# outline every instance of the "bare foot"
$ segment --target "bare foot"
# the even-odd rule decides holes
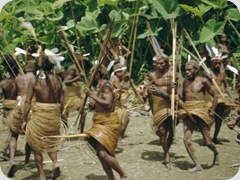
[[[171,163],[170,162],[166,162],[164,163],[163,163],[166,168],[170,170],[171,170]]]
[[[11,163],[9,168],[8,171],[7,176],[10,177],[14,177],[15,171],[15,165],[16,167],[15,163]]]
[[[214,154],[213,166],[214,165],[219,165],[219,154]]]
[[[211,140],[213,141],[212,142],[215,144],[223,144],[216,138],[215,138]]]
[[[195,166],[194,168],[188,169],[189,172],[193,172],[202,171],[204,169],[200,166]]]
[[[54,180],[58,177],[60,176],[60,167],[55,167],[53,170],[53,175],[52,180]]]

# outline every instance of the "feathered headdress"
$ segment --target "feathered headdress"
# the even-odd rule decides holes
[[[60,61],[61,62],[65,59],[62,55],[61,57],[61,53],[55,54],[58,52],[58,48],[55,48],[51,50],[47,49],[46,48],[44,52],[45,54],[48,58],[51,63],[54,64],[56,63],[59,69],[61,69],[61,65]]]
[[[211,60],[218,59],[223,59],[229,57],[226,55],[222,56],[222,52],[219,51],[216,47],[212,47],[210,43],[207,43],[205,46],[208,52],[209,52],[209,56],[211,57]]]

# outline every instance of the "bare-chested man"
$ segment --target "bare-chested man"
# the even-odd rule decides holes
[[[114,75],[110,78],[110,82],[111,82],[114,88],[115,100],[115,104],[116,108],[115,110],[118,114],[121,125],[121,129],[120,136],[123,140],[125,132],[130,119],[129,120],[129,115],[128,111],[124,108],[124,99],[126,102],[126,98],[124,98],[124,94],[127,94],[127,92],[129,89],[130,88],[129,77],[126,70],[127,70],[127,66],[119,63],[114,66],[114,72],[113,70]]]
[[[15,83],[14,85],[15,78],[18,74],[19,73],[15,62],[11,55],[5,55],[3,61],[2,60],[2,65],[9,74],[9,77],[5,79],[0,82],[0,96],[4,98],[3,103],[3,123],[6,124],[7,124],[7,119],[9,114],[11,110],[15,108],[16,104],[16,92]],[[11,137],[11,131],[9,131],[9,134],[6,140],[2,151],[1,152],[1,157],[3,160],[7,160],[7,152],[9,149],[9,144]]]
[[[131,52],[128,48],[123,45],[121,41],[123,41],[119,38],[118,38],[114,40],[114,44],[113,49],[114,47],[114,52],[116,53],[116,57],[115,58],[120,60],[122,57],[124,60],[125,61],[126,60],[131,53]]]
[[[43,168],[43,157],[42,153],[47,152],[49,156],[52,161],[53,173],[52,179],[56,179],[60,174],[60,169],[57,163],[57,152],[61,145],[61,140],[59,139],[43,138],[50,135],[61,135],[61,115],[63,106],[62,105],[62,84],[60,79],[52,74],[51,71],[53,68],[53,64],[43,55],[41,55],[41,69],[39,73],[29,81],[23,116],[25,121],[27,122],[26,133],[27,142],[33,150],[36,164],[38,171],[39,179],[44,180],[46,179]],[[31,120],[27,119],[31,106],[32,99],[35,93],[36,102],[32,102],[32,113]]]
[[[14,160],[15,154],[17,147],[17,142],[19,134],[23,134],[25,133],[22,128],[23,124],[24,124],[23,117],[23,107],[27,92],[27,86],[30,79],[35,76],[34,74],[36,70],[36,64],[35,60],[31,60],[27,62],[26,69],[26,74],[20,75],[19,75],[15,78],[14,85],[15,90],[17,98],[16,99],[16,105],[9,115],[8,121],[8,125],[11,132],[11,136],[9,144],[10,144],[10,167],[8,173],[9,178],[14,176],[15,169],[14,171],[15,165]],[[27,164],[28,164],[31,152],[31,148],[29,147],[27,143],[26,142],[25,151],[25,168],[27,168]]]
[[[173,79],[172,71],[170,67],[168,55],[162,54],[153,58],[154,62],[154,71],[149,74],[147,78],[146,77],[147,83],[146,81],[147,86],[152,85],[148,89],[149,104],[152,110],[153,116],[151,124],[152,128],[159,137],[160,139],[160,143],[164,152],[164,159],[163,163],[168,167],[168,163],[170,163],[170,157],[169,150],[172,144],[173,140],[174,131],[173,126],[173,121],[170,110],[171,108],[171,103],[170,99],[172,90],[172,77]]]
[[[212,86],[212,87],[218,95],[218,102],[216,110],[215,121],[215,129],[212,141],[216,144],[220,144],[219,139],[218,141],[217,137],[220,131],[222,123],[222,119],[224,119],[229,115],[230,111],[230,107],[227,107],[226,104],[226,100],[224,99],[223,98],[219,92],[215,87],[213,84],[211,79],[213,78],[216,82],[222,92],[225,91],[228,95],[230,99],[231,102],[232,100],[232,96],[226,78],[225,70],[221,68],[222,64],[222,58],[220,57],[213,57],[211,60],[211,66],[209,70],[210,71],[210,75],[207,75],[208,79],[209,79]]]
[[[64,81],[64,103],[64,115],[63,115],[66,125],[68,125],[67,120],[70,112],[76,111],[79,110],[80,107],[82,103],[81,86],[82,86],[80,80],[81,80],[83,76],[82,75],[77,68],[78,67],[74,64],[70,66],[69,67],[66,73],[66,75]]]
[[[97,95],[88,89],[89,88],[85,89],[85,93],[95,101],[95,113],[93,116],[93,124],[92,128],[84,132],[90,136],[88,142],[97,150],[97,155],[101,163],[104,170],[107,175],[109,180],[115,180],[114,176],[113,171],[114,170],[120,175],[121,179],[128,179],[127,175],[121,167],[118,162],[115,156],[115,150],[119,137],[120,129],[120,125],[117,113],[114,110],[114,100],[113,87],[109,81],[105,81],[100,87],[99,91],[98,91]]]
[[[185,68],[186,77],[183,83],[182,99],[184,103],[184,107],[188,111],[180,112],[180,118],[183,119],[184,127],[184,143],[188,153],[196,166],[188,171],[192,172],[199,171],[203,169],[196,157],[192,145],[191,141],[193,132],[196,126],[198,127],[201,133],[208,148],[213,151],[214,155],[213,165],[218,163],[218,153],[215,147],[214,143],[212,143],[210,136],[210,127],[213,123],[214,111],[216,107],[218,97],[211,88],[211,86],[207,79],[199,76],[197,74],[199,67],[198,62],[192,60],[186,63]],[[213,97],[212,106],[209,110],[204,101],[203,101],[207,92]],[[188,115],[191,114],[192,118]]]
[[[224,66],[225,68],[228,63],[229,57],[228,59],[229,53],[229,51],[226,45],[227,40],[227,36],[224,32],[219,38],[219,43],[217,45],[217,49],[220,50],[218,51],[222,53],[222,56],[226,56],[223,58],[223,60],[222,66],[225,70]]]

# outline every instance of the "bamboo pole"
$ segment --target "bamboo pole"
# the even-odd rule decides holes
[[[202,59],[197,49],[196,48],[196,47],[193,42],[190,36],[186,30],[185,28],[184,31],[187,36],[187,38],[188,38],[196,53],[197,53],[199,60],[198,61],[199,63],[201,62],[199,61],[200,60]],[[216,79],[212,79],[212,81],[217,90],[220,94],[225,101],[225,98],[223,94],[215,80]],[[202,65],[207,74],[210,75],[210,71],[209,70],[204,62],[202,62]]]
[[[172,65],[173,69],[172,70],[173,75],[172,82],[174,85],[176,82],[176,38],[177,28],[177,24],[174,19],[175,18],[171,18],[170,20],[172,33]],[[174,122],[173,125],[173,130],[175,130],[175,124],[176,126],[175,119],[175,88],[172,88],[171,101],[171,115]]]
[[[136,41],[137,29],[139,18],[139,9],[138,4],[139,6],[139,0],[137,0],[136,3],[136,10],[135,10],[137,15],[136,16],[134,23],[135,24],[134,28],[133,37],[133,43],[131,53],[132,51],[131,55],[130,64],[129,71],[129,75],[131,78],[132,71],[133,61],[135,46]]]
[[[81,48],[80,47],[80,43],[77,29],[76,24],[76,22],[73,9],[73,3],[72,5],[73,1],[71,0],[70,3],[71,11],[74,23],[75,37],[76,35],[77,44],[79,49],[79,53]],[[85,70],[83,60],[79,61],[81,62],[81,64],[83,72],[85,72]]]
[[[136,5],[134,16],[134,20],[133,21],[131,30],[130,37],[128,44],[128,49],[130,49],[130,46],[131,44],[134,31],[135,24],[136,18],[136,14],[138,14],[138,6],[139,0],[137,0]]]
[[[67,135],[62,135],[48,136],[44,136],[40,137],[40,140],[44,141],[45,139],[50,138],[86,138],[90,136],[87,134],[81,133],[81,134]]]

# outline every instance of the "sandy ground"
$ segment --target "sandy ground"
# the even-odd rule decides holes
[[[237,174],[240,164],[240,158],[239,154],[240,150],[240,145],[235,142],[236,132],[229,130],[225,123],[223,125],[219,137],[223,144],[216,147],[220,154],[220,165],[218,166],[208,167],[212,164],[213,154],[205,145],[204,147],[202,137],[199,132],[195,132],[193,138],[193,145],[195,149],[196,155],[205,170],[200,172],[190,173],[186,170],[195,166],[187,153],[187,152],[183,143],[183,127],[181,122],[176,129],[176,137],[170,151],[171,153],[171,170],[167,169],[161,162],[163,159],[163,152],[161,146],[159,146],[159,138],[150,130],[150,123],[151,117],[141,114],[135,110],[132,114],[131,119],[127,130],[125,139],[119,142],[118,147],[116,150],[116,156],[122,166],[128,173],[132,180],[166,180],[186,179],[189,180],[193,179],[198,180],[207,179],[226,180],[231,178]],[[96,157],[91,153],[89,151],[84,140],[76,139],[66,139],[61,150],[58,154],[58,159],[61,170],[61,176],[57,179],[62,180],[66,180],[70,179],[75,180],[105,180],[107,177],[102,169],[101,165]],[[17,164],[16,168],[15,177],[10,178],[16,180],[33,180],[38,179],[37,174],[37,170],[33,159],[33,155],[31,155],[30,170],[24,170],[23,166],[24,160],[24,153],[25,137],[20,135],[18,142],[18,151],[15,159]],[[47,179],[51,179],[52,170],[51,166],[51,162],[48,156],[44,154],[44,168]],[[3,143],[7,135],[7,128],[1,124],[0,138],[1,136],[0,148],[2,149]],[[0,163],[3,173],[6,174],[10,163],[6,161],[1,161]],[[86,129],[91,128],[91,123],[92,111],[87,114]],[[73,124],[76,118],[76,113],[72,113],[69,120],[70,124]],[[119,179],[119,175],[115,173],[117,179]],[[214,128],[210,129],[212,135]],[[76,129],[70,130],[76,133]],[[235,117],[233,115],[230,119]]]

